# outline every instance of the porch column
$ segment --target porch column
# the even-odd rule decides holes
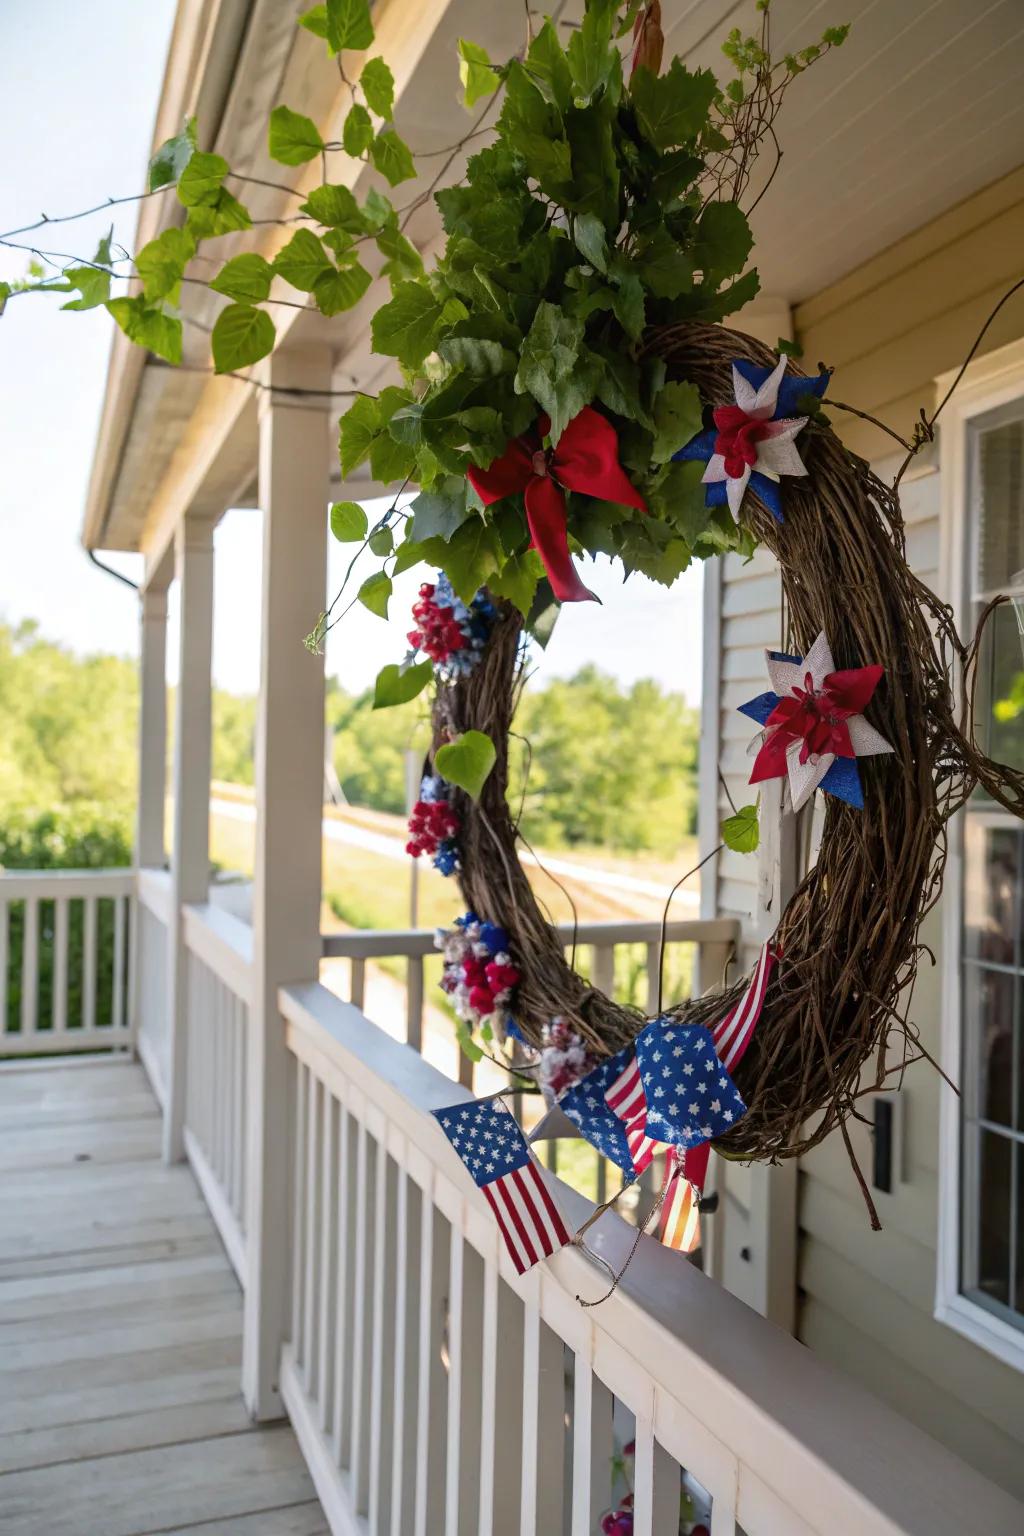
[[[177,529],[175,539],[175,569],[179,584],[180,608],[179,662],[175,715],[174,766],[174,815],[171,868],[171,920],[169,928],[167,1021],[169,1032],[163,1150],[166,1162],[180,1161],[184,1156],[184,1132],[187,1071],[187,969],[182,906],[207,900],[209,881],[209,819],[212,724],[211,673],[214,576],[213,523],[210,519],[186,517]]]
[[[167,590],[149,585],[140,595],[140,662],[139,759],[136,837],[136,866],[143,868],[163,867],[165,858],[166,742],[166,658]]]
[[[247,1272],[242,1387],[250,1412],[259,1420],[283,1416],[278,1377],[287,1290],[291,1082],[277,995],[282,984],[315,981],[319,974],[324,724],[324,663],[302,646],[325,604],[328,482],[331,448],[327,400],[278,395],[267,389],[260,399],[258,500],[264,515],[261,674],[256,736],[256,831],[253,918],[253,966],[248,1089],[249,1123],[247,1226]],[[310,348],[277,354],[265,364],[264,381],[284,388],[329,389],[332,359],[327,348]]]

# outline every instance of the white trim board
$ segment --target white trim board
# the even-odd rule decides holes
[[[973,419],[1024,397],[1024,343],[1023,339],[996,350],[971,364],[944,408],[940,423],[940,566],[939,595],[951,605],[961,634],[968,615],[965,550],[967,531],[967,430]],[[945,1086],[940,1097],[938,1230],[935,1317],[1010,1367],[1024,1372],[1024,1329],[1018,1329],[967,1297],[960,1290],[961,1149],[959,1099]],[[955,1084],[960,1079],[962,1022],[960,961],[963,894],[963,814],[950,823],[948,856],[942,904],[943,965],[940,1066]],[[936,379],[936,401],[942,400],[957,376],[955,370]]]

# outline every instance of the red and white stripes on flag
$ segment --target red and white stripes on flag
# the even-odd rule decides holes
[[[570,1243],[572,1239],[537,1166],[531,1161],[481,1187],[494,1213],[517,1272],[521,1275],[545,1257],[551,1255]]]
[[[663,1186],[664,1201],[660,1221],[659,1236],[663,1245],[687,1254],[699,1246],[701,1237],[699,1210],[700,1191],[686,1176],[681,1163],[671,1152],[666,1158]]]
[[[751,980],[740,999],[719,1022],[711,1027],[716,1053],[726,1070],[730,1071],[740,1061],[748,1046],[762,1009],[771,973],[777,957],[767,942],[762,948]]]
[[[647,1104],[637,1057],[634,1055],[624,1070],[605,1092],[605,1099],[609,1107],[624,1123],[625,1135],[636,1174],[642,1174],[652,1161],[659,1144],[646,1134]]]

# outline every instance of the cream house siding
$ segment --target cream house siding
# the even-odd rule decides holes
[[[798,1336],[1016,1494],[1024,1495],[1024,1380],[1018,1372],[935,1320],[940,1078],[923,1062],[911,1071],[901,1098],[902,1163],[892,1195],[875,1194],[884,1231],[873,1234],[840,1138],[835,1137],[799,1164]],[[988,187],[794,309],[794,327],[808,367],[822,360],[836,369],[829,393],[878,416],[908,435],[921,406],[934,406],[934,378],[961,362],[990,309],[1024,270],[1024,169]],[[762,551],[746,564],[732,556],[722,563],[719,626],[719,763],[735,803],[748,801],[750,727],[736,706],[764,688],[763,650],[780,642],[779,577],[772,558]],[[915,570],[935,589],[939,583],[940,484],[934,449],[925,449],[905,483],[902,498],[909,558]],[[744,919],[749,943],[755,942],[756,859],[721,854],[715,878],[718,910]],[[721,1278],[742,1296],[749,1267],[736,1259],[749,1234],[749,1198],[744,1181],[728,1170]],[[940,962],[934,970],[924,960],[912,1010],[926,1047],[936,1057],[940,1051],[941,915],[935,913],[924,936]],[[850,446],[889,477],[901,458],[898,447],[879,429],[833,409],[830,416]],[[982,353],[1024,335],[1024,293],[1007,304],[982,342]],[[869,1129],[854,1124],[851,1131],[861,1167],[871,1173]],[[728,804],[720,786],[719,811]]]

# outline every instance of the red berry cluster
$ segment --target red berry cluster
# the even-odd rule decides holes
[[[515,966],[471,955],[462,962],[463,982],[469,989],[468,1001],[471,1008],[483,1018],[495,1014],[500,996],[507,995],[519,981],[521,975]]]
[[[465,648],[467,641],[451,607],[437,604],[434,600],[435,584],[425,583],[419,589],[420,601],[413,605],[412,613],[417,627],[408,632],[407,638],[414,649],[424,651],[436,664],[444,663],[453,653]]]
[[[415,857],[422,855],[434,856],[443,841],[455,838],[459,830],[459,818],[445,801],[428,802],[421,799],[416,804],[410,816],[408,827],[409,839],[406,845],[406,852]]]

